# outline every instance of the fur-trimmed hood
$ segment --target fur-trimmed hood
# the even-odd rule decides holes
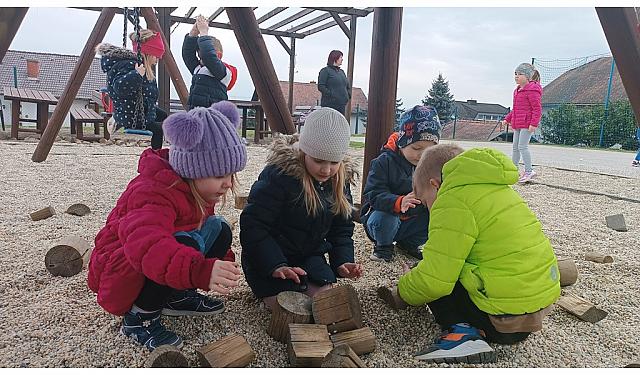
[[[109,43],[101,43],[96,46],[96,53],[102,56],[115,59],[136,59],[137,57],[133,51],[126,48],[116,46]]]
[[[300,160],[298,146],[299,134],[292,135],[281,135],[274,137],[274,141],[269,147],[269,153],[266,162],[267,165],[274,165],[281,169],[284,174],[302,180],[306,169]],[[359,177],[358,166],[356,162],[352,160],[348,154],[343,160],[345,166],[346,176],[350,184],[355,185],[356,181]]]

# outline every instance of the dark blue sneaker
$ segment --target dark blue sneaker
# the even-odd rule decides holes
[[[418,246],[409,246],[405,244],[401,243],[396,243],[395,247],[411,256],[419,260],[423,260],[422,251],[422,247]]]
[[[182,339],[174,333],[166,329],[162,324],[160,320],[161,312],[159,311],[151,313],[133,313],[130,311],[123,316],[123,324],[121,328],[121,333],[132,338],[140,344],[145,346],[151,351],[162,345],[171,345],[181,349],[183,344]]]
[[[194,289],[188,289],[190,290],[177,291],[173,294],[162,310],[162,314],[170,316],[190,316],[213,315],[218,314],[224,311],[224,305],[222,301],[218,299],[208,297],[199,293]]]
[[[389,262],[392,260],[394,251],[394,245],[375,245],[373,253],[370,256],[370,260],[377,261],[382,261]]]
[[[415,354],[416,359],[439,363],[490,363],[495,361],[496,355],[494,351],[484,338],[484,333],[466,323],[459,323],[453,325],[440,336],[435,343]]]

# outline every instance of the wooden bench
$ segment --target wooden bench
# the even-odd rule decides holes
[[[97,141],[101,138],[109,139],[110,137],[106,126],[107,120],[103,116],[92,109],[86,108],[80,108],[72,107],[70,113],[72,134],[75,129],[76,137],[77,139],[89,141]],[[88,123],[94,124],[94,132],[95,136],[85,136],[83,133],[83,124]],[[101,123],[103,127],[103,137],[100,136],[100,127]]]

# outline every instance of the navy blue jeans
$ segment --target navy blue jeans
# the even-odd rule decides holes
[[[428,215],[419,215],[407,220],[401,220],[397,214],[393,214],[381,211],[373,211],[368,218],[366,224],[367,232],[377,245],[391,245],[395,241],[402,247],[406,249],[415,248],[422,245],[427,241],[428,235],[428,224],[429,222]]]

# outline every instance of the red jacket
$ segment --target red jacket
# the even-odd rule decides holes
[[[105,225],[96,236],[94,249],[91,256],[88,274],[88,287],[97,294],[97,302],[107,311],[115,315],[124,315],[131,307],[142,289],[146,277],[157,283],[181,290],[193,288],[209,290],[209,281],[215,258],[205,259],[202,253],[193,248],[178,243],[172,235],[178,231],[189,231],[197,228],[202,216],[188,185],[171,167],[168,161],[168,149],[156,150],[147,149],[141,155],[138,167],[139,175],[130,182],[108,217]],[[223,260],[235,260],[231,248]],[[207,217],[213,213],[213,206],[206,213]]]
[[[539,82],[535,81],[531,81],[522,88],[517,86],[513,94],[513,109],[505,118],[506,122],[510,123],[513,129],[526,129],[530,126],[537,127],[540,121],[542,108],[541,104],[542,88]]]

